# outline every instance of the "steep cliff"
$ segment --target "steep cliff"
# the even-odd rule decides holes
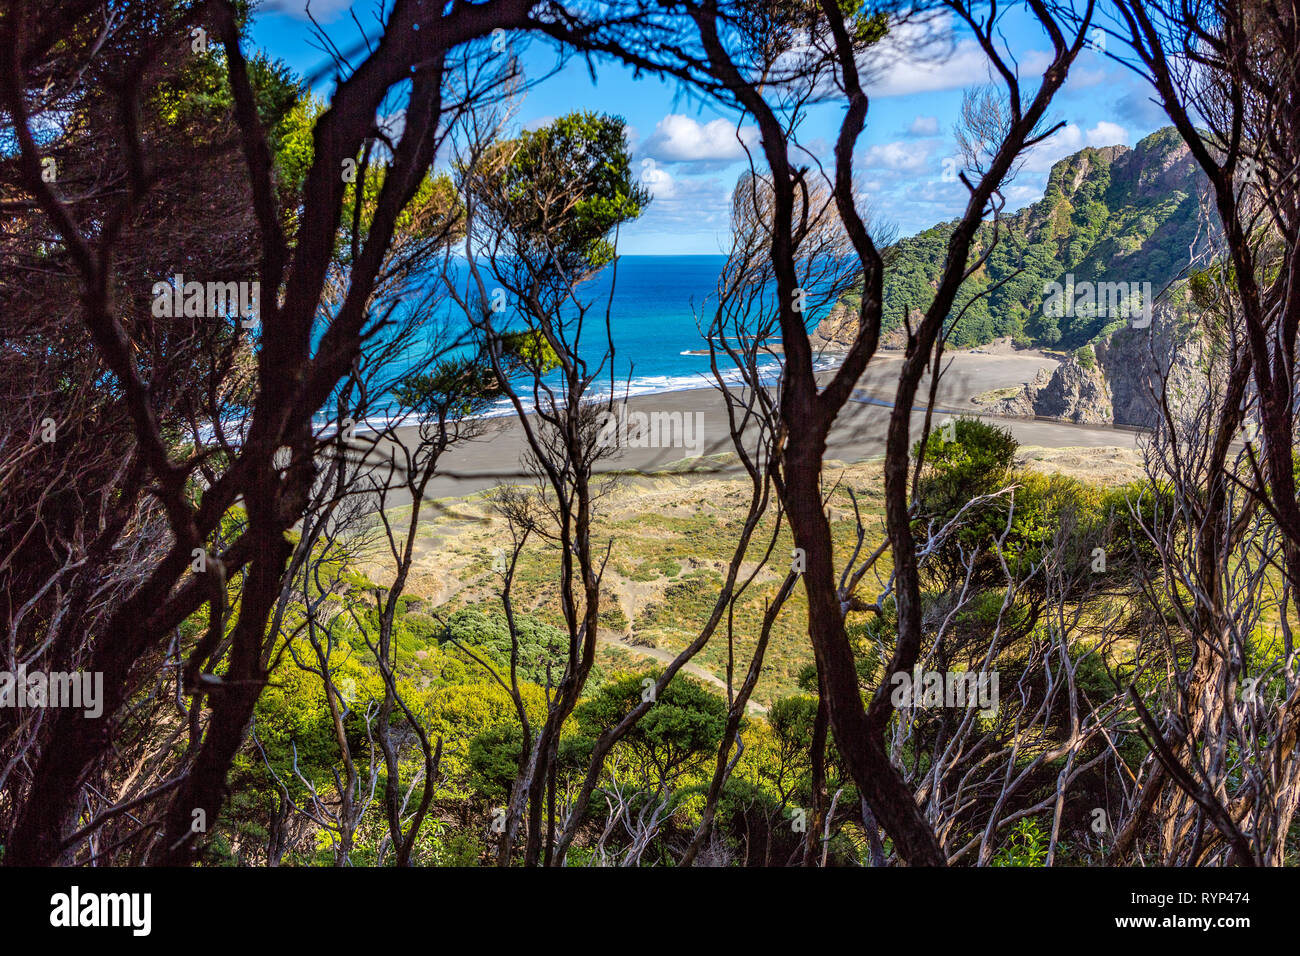
[[[1194,324],[1189,321],[1185,292],[1177,291],[1155,307],[1151,327],[1144,329],[1125,327],[1104,336],[1091,346],[1070,356],[1051,373],[1043,372],[1020,393],[990,407],[995,413],[1025,417],[1046,416],[1083,424],[1111,424],[1150,427],[1158,420],[1164,382],[1175,402],[1180,395],[1197,394],[1196,380],[1202,377],[1206,356],[1205,344]]]
[[[1113,408],[1110,389],[1104,375],[1095,365],[1087,366],[1076,356],[1071,356],[1050,373],[1045,369],[1018,394],[995,404],[991,410],[997,413],[1022,417],[1046,416],[1083,424],[1113,424]]]
[[[813,348],[818,351],[833,352],[847,351],[857,336],[859,323],[859,299],[855,296],[851,298],[847,296],[832,308],[828,315],[817,326],[810,337]],[[903,349],[906,344],[906,330],[901,324],[890,329],[882,336],[881,347],[885,349]]]

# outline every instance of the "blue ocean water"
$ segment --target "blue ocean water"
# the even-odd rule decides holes
[[[607,269],[586,287],[603,302],[612,280],[614,288],[611,310],[616,380],[627,384],[632,393],[708,386],[710,379],[709,356],[682,354],[691,350],[707,350],[708,345],[696,324],[711,304],[726,257],[718,256],[621,256],[615,271]]]
[[[609,267],[579,289],[581,300],[594,303],[582,335],[579,352],[593,370],[602,360],[606,346],[604,319],[607,300],[614,348],[613,373],[614,392],[617,397],[712,386],[709,355],[691,354],[709,347],[697,323],[706,322],[714,303],[719,275],[727,258],[722,255],[620,255],[616,269]],[[610,367],[606,365],[591,390],[593,398],[610,390]],[[775,359],[768,359],[763,367],[768,381],[774,381],[780,369]],[[502,399],[489,414],[511,414],[514,410],[508,400]],[[559,372],[551,374],[551,385],[559,385]],[[491,276],[484,270],[483,279],[491,290]],[[531,389],[520,381],[521,396]],[[809,313],[810,322],[818,321],[822,316]],[[612,300],[608,300],[611,282],[614,288]]]

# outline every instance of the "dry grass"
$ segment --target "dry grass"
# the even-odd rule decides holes
[[[601,662],[626,667],[631,660],[646,666],[669,659],[696,637],[711,612],[748,505],[750,488],[743,477],[677,470],[669,473],[603,479],[593,537],[602,551],[610,542],[610,557],[602,580]],[[504,520],[493,510],[488,492],[462,498],[441,500],[422,522],[408,593],[451,611],[476,603],[498,606],[500,578],[492,569],[494,557],[510,541]],[[729,648],[726,616],[710,643],[695,658],[688,671],[714,685],[724,687],[730,657],[740,681],[765,608],[784,577],[792,545],[787,527],[782,527],[771,560],[736,604]],[[856,495],[867,529],[869,548],[884,539],[881,461],[826,464],[829,511],[838,552],[846,556],[852,548],[855,524],[849,489]],[[805,632],[805,600],[797,588],[774,626],[764,672],[753,699],[760,707],[796,690],[799,672],[811,659]],[[1034,470],[1063,473],[1093,483],[1118,484],[1140,475],[1140,463],[1134,451],[1117,448],[1048,449],[1022,447],[1017,463]],[[561,624],[556,545],[535,538],[520,556],[513,595],[516,608],[550,623]],[[751,574],[773,531],[770,519],[755,537],[741,579]],[[388,555],[376,553],[359,569],[376,581],[389,579]],[[887,554],[875,580],[864,580],[864,593],[870,594],[890,571]],[[407,509],[395,509],[389,516],[401,525]]]

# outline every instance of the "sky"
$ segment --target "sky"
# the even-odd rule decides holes
[[[730,191],[748,164],[737,136],[737,117],[659,77],[638,76],[618,63],[597,63],[594,82],[585,62],[577,59],[529,89],[518,109],[517,122],[530,129],[577,109],[619,115],[626,121],[635,172],[654,197],[642,217],[621,229],[618,248],[622,254],[717,254],[727,251]],[[966,88],[989,83],[988,60],[963,25],[949,19],[936,24],[944,35],[921,53],[903,47],[904,33],[883,42],[868,91],[871,101],[867,124],[855,153],[855,168],[875,221],[889,225],[901,238],[956,217],[965,205],[967,190],[952,174],[957,145],[953,130]],[[1014,180],[1004,190],[1009,212],[1041,199],[1052,163],[1086,146],[1132,145],[1167,122],[1144,83],[1099,50],[1083,50],[1048,117],[1064,127],[1033,150]],[[269,0],[255,13],[251,41],[304,76],[320,73],[329,61],[317,46],[303,0]],[[1005,41],[1029,87],[1049,61],[1050,44],[1042,28],[1028,16],[1012,12],[1004,22]],[[345,48],[361,40],[353,15],[373,34],[376,0],[312,0],[311,13],[338,45]],[[828,166],[844,106],[830,101],[812,108],[799,138]],[[527,77],[542,77],[555,68],[556,54],[552,47],[534,40],[518,51]],[[742,124],[739,136],[756,144],[756,129]],[[330,81],[321,81],[317,91],[327,95]]]

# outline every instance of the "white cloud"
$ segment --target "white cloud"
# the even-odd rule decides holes
[[[924,137],[937,135],[939,131],[939,123],[937,117],[933,116],[917,116],[910,125],[907,131],[907,135],[914,137]]]
[[[891,25],[890,32],[864,55],[861,66],[867,79],[867,92],[877,98],[943,91],[996,82],[1001,85],[984,50],[965,30],[958,31],[954,17],[946,14],[917,17]],[[1004,48],[1001,53],[1022,78],[1031,79],[1042,74],[1054,59],[1049,51],[1037,49],[1018,52]],[[1111,77],[1105,66],[1077,63],[1067,78],[1067,89],[1077,91],[1101,84]],[[928,132],[911,135],[934,135]]]
[[[1077,59],[1070,68],[1063,90],[1064,95],[1098,85],[1112,78],[1112,74],[1102,56],[1084,53],[1086,58]],[[1035,50],[1017,58],[1019,76],[1024,77],[1041,76],[1054,60],[1050,52],[1042,50]]]
[[[1110,79],[1111,75],[1105,68],[1082,68],[1076,67],[1068,74],[1066,88],[1070,90],[1079,90],[1099,85]]]
[[[653,198],[642,217],[635,224],[637,229],[643,233],[681,234],[726,231],[730,222],[730,191],[718,177],[705,178],[674,175],[662,167],[648,167],[642,174],[642,182],[652,193]]]
[[[974,40],[963,40],[957,42],[942,59],[931,59],[931,53],[921,56],[903,53],[881,53],[871,59],[872,78],[867,86],[867,93],[877,97],[903,96],[914,93],[944,91],[988,82],[988,60]]]
[[[1080,90],[1097,85],[1109,79],[1111,75],[1104,65],[1104,60],[1080,58],[1071,67],[1063,89],[1064,93]],[[1040,77],[1053,61],[1053,54],[1044,50],[1034,50],[1017,58],[1018,72],[1021,77]]]
[[[924,171],[930,164],[932,143],[896,141],[888,143],[870,146],[862,155],[861,164],[864,169],[885,169],[902,173],[918,173]]]
[[[1110,121],[1101,121],[1086,132],[1076,124],[1067,124],[1046,140],[1033,148],[1023,166],[1024,170],[1031,172],[1047,172],[1055,162],[1082,149],[1086,146],[1101,147],[1124,144],[1129,140],[1126,128]]]
[[[960,183],[947,183],[936,177],[914,179],[909,181],[889,183],[872,182],[864,186],[873,214],[879,222],[886,223],[896,228],[899,236],[907,236],[949,220],[960,211],[969,194]]]
[[[655,200],[665,200],[674,198],[676,194],[676,180],[668,171],[654,165],[653,160],[643,160],[640,178],[640,184],[650,191]]]
[[[1042,74],[1053,61],[1052,54],[1044,50],[1032,50],[1023,56],[1017,58],[1020,75],[1025,76],[1035,74]]]
[[[1097,125],[1088,131],[1087,136],[1088,145],[1096,147],[1125,144],[1128,138],[1128,132],[1124,127],[1110,121],[1100,121]]]
[[[703,124],[683,114],[669,114],[659,121],[644,147],[644,152],[660,161],[670,163],[728,163],[743,159],[745,155],[734,123],[724,119],[716,119]],[[754,128],[742,128],[740,134],[748,144],[757,139]]]
[[[968,37],[957,39],[951,14],[894,23],[885,37],[866,52],[861,65],[867,79],[866,90],[872,96],[885,97],[953,89],[989,82],[989,65],[987,57],[976,41]]]

